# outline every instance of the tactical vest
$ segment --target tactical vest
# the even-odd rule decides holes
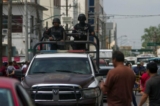
[[[77,23],[76,28],[75,30],[79,33],[83,33],[81,34],[87,35],[87,34],[89,30],[89,26],[90,25],[86,24],[83,26],[82,27],[79,23],[78,25]]]
[[[59,40],[63,39],[63,31],[62,27],[57,28],[53,27],[51,29],[51,35],[54,39]]]

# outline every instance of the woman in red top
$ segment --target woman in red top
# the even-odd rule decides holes
[[[149,75],[146,71],[145,73],[143,73],[140,79],[141,83],[141,86],[142,92],[141,92],[143,96],[143,94],[144,90],[145,92],[146,84],[147,80],[151,77]],[[149,99],[148,97],[146,102],[147,106],[149,106]]]
[[[141,77],[141,82],[142,92],[144,92],[145,88],[146,81],[151,77],[148,75],[149,74],[145,72]]]

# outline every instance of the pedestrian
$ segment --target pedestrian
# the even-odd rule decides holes
[[[145,69],[144,64],[144,62],[142,60],[140,63],[141,67]]]
[[[29,66],[30,62],[27,62],[27,64],[25,68],[24,67],[22,71],[23,73],[24,74],[25,74]]]
[[[149,106],[160,106],[160,75],[157,74],[158,67],[156,63],[152,62],[153,63],[148,63],[147,66],[147,73],[149,74],[150,78],[147,80],[145,89],[140,101],[139,106],[142,106],[146,101],[149,96]]]
[[[15,73],[15,69],[12,62],[9,62],[7,69],[7,71],[6,72],[8,77],[13,77],[14,73]]]
[[[107,98],[108,106],[131,106],[132,98],[133,87],[135,82],[135,76],[131,68],[126,67],[124,64],[124,54],[122,52],[118,51],[114,51],[112,55],[112,61],[115,68],[109,71],[107,75],[106,80],[105,82],[102,81],[100,85],[101,90],[105,93],[107,94]]]
[[[16,61],[13,61],[13,65],[15,69],[19,69],[20,68]]]
[[[27,67],[28,60],[27,62],[26,60],[22,67],[22,70]]]
[[[148,73],[146,72],[143,74],[142,75],[140,78],[141,84],[140,82],[141,86],[141,89],[142,91],[141,90],[142,96],[144,92],[146,87],[146,83],[147,81],[150,77]],[[149,106],[149,99],[148,97],[146,102],[147,106]]]
[[[0,73],[1,75],[0,76],[5,76],[6,77],[7,76],[6,72],[8,64],[7,62],[4,62],[2,67],[0,69]]]
[[[137,76],[141,75],[141,74],[144,69],[141,65],[140,62],[137,62],[137,67],[134,67],[133,69]]]
[[[132,92],[132,101],[134,106],[137,106],[136,98],[133,91]],[[127,62],[126,65],[128,67],[132,69],[132,67],[131,63]]]

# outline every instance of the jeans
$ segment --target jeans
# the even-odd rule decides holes
[[[136,98],[135,97],[134,92],[132,92],[132,101],[134,106],[137,106]]]

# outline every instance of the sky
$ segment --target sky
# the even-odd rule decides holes
[[[144,30],[145,28],[149,28],[151,26],[158,26],[159,23],[160,25],[160,16],[155,16],[157,17],[151,17],[135,18],[131,18],[125,19],[125,17],[124,17],[121,19],[115,19],[120,17],[115,17],[108,20],[106,21],[109,22],[116,22],[117,24],[117,37],[118,38],[123,35],[127,35],[127,37],[125,39],[123,36],[123,40],[125,41],[122,41],[122,39],[116,39],[119,41],[117,42],[123,42],[122,44],[122,45],[127,46],[132,46],[132,49],[140,49],[142,41],[141,40],[141,36],[144,35]],[[103,0],[104,2],[104,7],[106,14],[111,14],[128,15],[156,15],[160,14],[160,0]]]

